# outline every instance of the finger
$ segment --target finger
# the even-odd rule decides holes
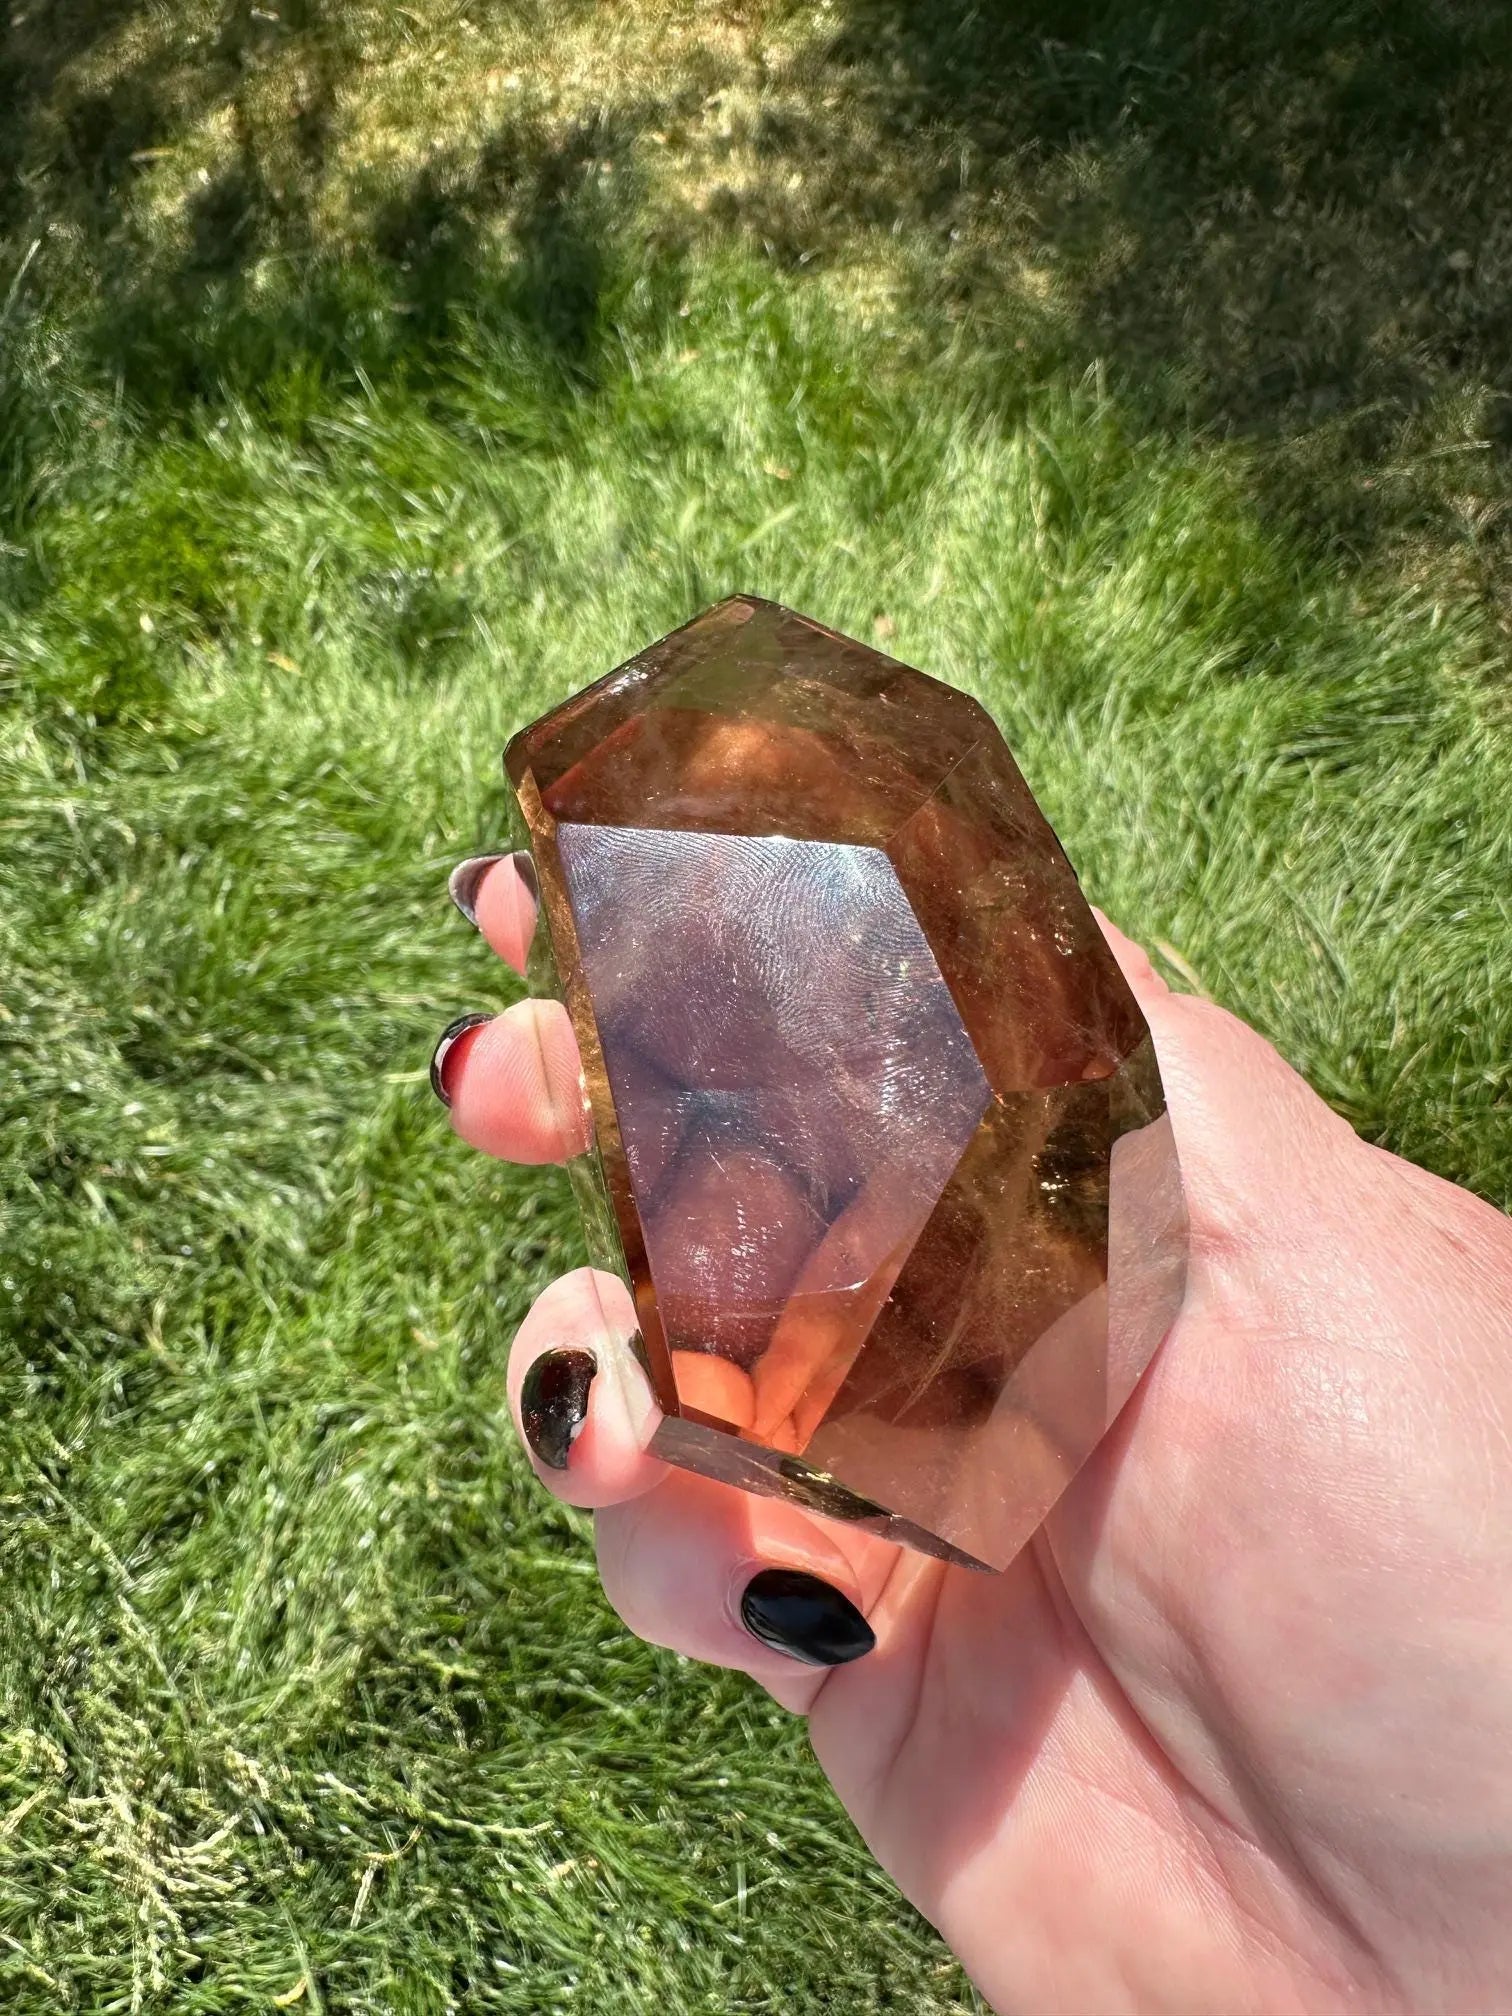
[[[432,1084],[450,1110],[454,1130],[469,1144],[499,1158],[529,1165],[561,1161],[588,1148],[591,1130],[576,1041],[566,1009],[557,1001],[532,1000],[518,1003],[492,1019],[464,1018],[444,1033],[432,1063]]]
[[[565,1502],[596,1508],[596,1533],[605,1593],[626,1624],[639,1635],[689,1656],[751,1672],[787,1706],[804,1711],[817,1693],[827,1666],[870,1651],[872,1633],[862,1619],[883,1615],[900,1553],[896,1546],[776,1500],[757,1498],[665,1464],[647,1452],[660,1415],[630,1341],[637,1330],[633,1299],[618,1276],[585,1268],[552,1284],[533,1305],[512,1347],[508,1383],[516,1422],[539,1479]]]
[[[1168,985],[1156,972],[1145,948],[1129,937],[1094,904],[1093,914],[1124,976],[1141,1007],[1147,1009],[1149,1003],[1162,1001],[1171,994]]]
[[[523,851],[508,855],[477,856],[461,862],[449,877],[448,890],[459,911],[478,928],[494,952],[517,972],[523,973],[536,924],[538,897],[535,869],[530,855]]]
[[[792,1283],[768,1343],[754,1367],[755,1428],[768,1445],[797,1450],[803,1446],[823,1418],[852,1365],[860,1340],[869,1330],[900,1271],[916,1230],[909,1222],[910,1207],[917,1207],[906,1172],[884,1170],[844,1207],[820,1239]],[[836,1297],[837,1285],[864,1283]]]
[[[754,1426],[757,1412],[756,1390],[752,1377],[743,1368],[713,1352],[673,1349],[670,1354],[675,1387],[681,1404],[698,1409],[739,1430]]]
[[[516,1425],[539,1479],[560,1499],[584,1507],[608,1506],[651,1489],[666,1473],[666,1466],[645,1452],[661,1416],[631,1343],[638,1329],[631,1292],[616,1275],[584,1267],[554,1282],[538,1297],[520,1327],[511,1349],[508,1384]]]
[[[743,1670],[766,1686],[782,1704],[803,1713],[810,1706],[829,1669],[854,1657],[885,1658],[897,1622],[894,1582],[901,1551],[888,1541],[803,1511],[781,1499],[757,1497],[681,1470],[669,1469],[653,1490],[598,1512],[595,1522],[600,1574],[607,1597],[626,1625],[642,1638],[704,1662]],[[943,1565],[910,1556],[904,1584],[945,1571]]]

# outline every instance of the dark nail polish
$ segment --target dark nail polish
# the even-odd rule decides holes
[[[859,1658],[874,1648],[875,1636],[863,1615],[841,1592],[815,1576],[795,1569],[771,1568],[758,1572],[745,1587],[740,1606],[742,1620],[747,1630],[767,1646],[805,1663],[832,1667]]]
[[[531,853],[527,850],[517,850],[511,857],[515,870],[532,901],[539,905],[539,887],[536,867]]]
[[[438,1040],[430,1064],[430,1083],[437,1097],[449,1108],[452,1103],[452,1086],[449,1075],[454,1076],[458,1057],[457,1044],[462,1036],[492,1019],[488,1014],[474,1013],[461,1016],[446,1027]]]
[[[473,927],[477,926],[476,899],[483,879],[490,868],[503,858],[499,853],[466,858],[453,869],[448,881],[448,892],[456,907]]]
[[[559,1348],[546,1351],[532,1363],[525,1375],[521,1392],[521,1415],[525,1436],[534,1454],[551,1469],[566,1470],[570,1449],[587,1416],[590,1386],[597,1369],[593,1352],[579,1348]]]

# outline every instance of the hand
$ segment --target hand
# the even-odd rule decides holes
[[[552,1285],[530,1311],[514,1344],[509,1387],[541,1480],[569,1503],[595,1507],[599,1566],[607,1596],[632,1631],[696,1658],[742,1668],[808,1721],[817,1757],[877,1858],[941,1931],[996,2010],[1020,2016],[1364,2011],[1469,2016],[1512,2009],[1512,1229],[1487,1203],[1360,1141],[1260,1036],[1213,1004],[1168,992],[1136,945],[1103,926],[1153,1031],[1187,1186],[1193,1257],[1186,1304],[1129,1407],[1024,1553],[997,1577],[942,1565],[843,1526],[670,1469],[643,1454],[657,1415],[627,1342],[635,1319],[622,1284],[584,1269]],[[539,1163],[581,1145],[576,1053],[563,1009],[527,1001],[447,1045],[436,1076],[461,1136],[493,1155]],[[529,886],[508,858],[460,869],[454,888],[496,952],[518,969],[535,923]]]

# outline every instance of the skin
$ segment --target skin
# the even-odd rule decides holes
[[[548,1490],[596,1511],[598,1561],[607,1596],[631,1631],[696,1658],[743,1669],[809,1723],[816,1756],[870,1847],[1004,2016],[1330,2016],[1336,2011],[1474,2016],[1512,2007],[1512,1223],[1483,1201],[1359,1140],[1260,1036],[1214,1004],[1169,992],[1138,947],[1100,920],[1153,1031],[1188,1191],[1193,1256],[1187,1302],[1129,1406],[1026,1551],[1000,1576],[945,1567],[844,1527],[668,1468],[643,1454],[656,1410],[625,1343],[634,1321],[621,1284],[583,1269],[546,1290],[512,1348],[511,1394],[542,1350],[583,1344],[601,1364],[566,1472],[534,1464]],[[490,1154],[538,1163],[583,1138],[571,1029],[554,1004],[522,1003],[464,1042],[451,1117],[462,1137]],[[805,1568],[847,1593],[876,1630],[876,1650],[849,1666],[814,1670],[756,1643],[739,1624],[740,1590],[765,1565]],[[507,858],[487,873],[476,901],[480,928],[498,955],[519,968],[534,924],[534,902]]]

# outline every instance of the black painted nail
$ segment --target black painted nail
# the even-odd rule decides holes
[[[469,1031],[492,1019],[489,1015],[480,1013],[462,1015],[446,1027],[437,1042],[430,1064],[430,1081],[433,1091],[445,1106],[450,1107],[452,1103],[452,1088],[448,1081],[449,1063],[454,1068],[454,1051],[459,1038]]]
[[[521,1415],[525,1435],[533,1452],[548,1467],[562,1471],[568,1467],[570,1449],[587,1416],[590,1386],[597,1369],[594,1353],[582,1348],[550,1349],[533,1361],[525,1375],[521,1392]]]
[[[863,1615],[841,1592],[815,1576],[794,1569],[772,1568],[760,1571],[746,1584],[739,1609],[744,1626],[765,1645],[805,1663],[826,1666],[843,1665],[872,1650],[876,1637]]]
[[[496,853],[466,858],[453,869],[448,881],[448,893],[457,908],[471,925],[477,926],[476,903],[477,895],[483,879],[489,869],[504,857]]]

